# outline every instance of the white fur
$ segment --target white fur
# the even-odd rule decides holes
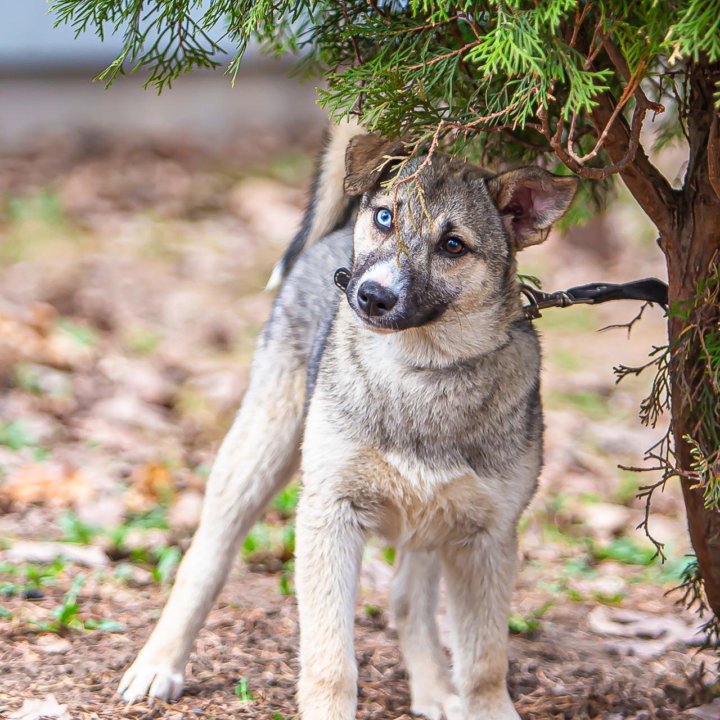
[[[398,289],[396,285],[399,279],[399,275],[397,261],[393,259],[375,264],[363,274],[357,284],[358,288],[365,282],[370,281],[376,282],[386,288],[394,290]]]
[[[468,468],[428,469],[415,460],[354,445],[332,422],[332,401],[317,390],[306,423],[303,457],[304,493],[298,510],[296,578],[301,628],[299,700],[302,720],[350,720],[354,717],[357,674],[354,660],[352,624],[357,578],[363,543],[369,533],[380,533],[398,546],[402,556],[394,589],[394,605],[399,616],[398,630],[409,671],[414,709],[438,720],[518,720],[505,686],[507,617],[516,563],[515,527],[518,511],[526,499],[518,489],[532,484],[533,463],[519,464],[521,478],[478,478]],[[434,620],[439,555],[448,584],[448,598],[454,621],[455,686],[446,674]],[[388,358],[375,364],[390,377],[401,370]],[[488,527],[478,535],[466,535],[467,527]]]
[[[274,267],[264,289],[269,292],[277,289],[281,285],[285,275],[285,265],[284,260],[280,260]]]
[[[353,644],[354,609],[363,545],[369,534],[378,534],[397,544],[400,554],[392,593],[400,641],[410,677],[412,708],[434,720],[519,720],[507,692],[507,617],[517,561],[516,520],[533,492],[539,468],[540,444],[528,445],[523,457],[508,456],[502,471],[488,470],[489,478],[475,473],[461,451],[445,462],[445,448],[452,443],[458,406],[466,399],[464,385],[451,396],[450,378],[436,371],[456,372],[450,365],[499,348],[510,338],[497,300],[484,294],[484,277],[479,269],[472,301],[460,315],[448,310],[440,322],[398,333],[375,333],[360,321],[346,302],[340,304],[327,350],[335,377],[321,376],[303,419],[307,358],[292,354],[298,337],[285,338],[275,325],[263,338],[253,364],[250,387],[234,425],[224,442],[210,476],[201,522],[156,629],[120,683],[120,693],[130,702],[146,694],[168,700],[180,695],[182,675],[194,640],[238,550],[240,540],[294,470],[303,431],[303,490],[297,513],[296,581],[300,621],[300,674],[298,694],[301,720],[353,720],[357,701],[357,672]],[[309,246],[334,224],[343,205],[341,163],[348,138],[360,130],[350,125],[334,134],[320,175],[315,216],[306,241]],[[396,423],[401,432],[414,425],[416,444],[393,441],[402,451],[385,451],[372,433],[356,433],[338,408],[364,409],[368,388],[381,389],[391,417],[369,419]],[[518,336],[503,360],[503,382],[518,378],[511,390],[519,397],[536,381],[538,356],[533,337]],[[453,679],[448,673],[435,622],[439,571],[445,576],[452,627]],[[369,213],[361,214],[355,228],[355,256],[368,252],[378,240],[369,229]],[[390,287],[400,275],[394,259],[369,269],[364,277]],[[482,407],[495,375],[473,385],[473,407]],[[438,451],[418,429],[417,421],[441,440]],[[358,359],[369,384],[351,381]],[[421,441],[436,454],[417,452]],[[461,427],[471,433],[475,419]],[[351,334],[355,342],[352,354],[348,346]]]
[[[242,540],[275,494],[289,479],[297,467],[304,392],[304,374],[292,375],[274,358],[266,360],[260,350],[254,364],[250,387],[237,418],[221,447],[209,479],[200,524],[191,545],[180,566],[172,591],[158,623],[141,652],[121,680],[118,691],[125,701],[132,702],[146,695],[169,701],[179,696],[183,686],[183,672],[196,636],[224,582]],[[285,442],[277,443],[277,436],[283,437]]]

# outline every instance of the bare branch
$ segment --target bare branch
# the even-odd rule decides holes
[[[640,101],[636,105],[631,126],[620,115],[605,139],[605,149],[628,188],[640,205],[657,227],[662,241],[673,232],[676,200],[675,192],[662,174],[649,160],[639,142],[643,119],[647,110]],[[605,128],[614,109],[612,96],[608,93],[604,93],[597,97],[597,104],[591,112],[592,121],[597,129]]]
[[[434,58],[430,61],[404,67],[405,70],[416,70],[431,66],[449,58],[465,52],[469,49],[478,45],[480,42],[472,42],[441,55]]]
[[[573,113],[570,130],[567,141],[567,150],[569,154],[577,163],[581,165],[597,156],[603,146],[614,123],[629,100],[634,94],[638,103],[650,108],[650,103],[640,89],[640,83],[646,67],[641,64],[635,72],[628,80],[625,88],[611,116],[592,150],[583,156],[576,155],[572,147],[574,139],[577,113]],[[644,120],[644,114],[646,110],[642,110]],[[640,127],[642,130],[642,121]]]
[[[631,332],[635,324],[642,319],[645,309],[654,303],[647,301],[642,304],[638,313],[627,323],[620,323],[607,325],[599,330],[601,332],[613,329],[625,328],[627,331],[628,338],[630,338]]]

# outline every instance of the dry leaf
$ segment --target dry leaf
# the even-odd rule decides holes
[[[125,496],[126,507],[133,512],[142,512],[155,506],[158,502],[166,500],[174,494],[173,484],[171,474],[165,465],[157,463],[147,463],[134,469],[130,478],[131,486]]]
[[[693,708],[687,711],[688,718],[693,718],[697,720],[720,720],[720,699],[715,699],[713,702],[699,707]]]
[[[66,720],[73,720],[67,709],[67,705],[60,705],[53,694],[49,694],[43,699],[26,699],[23,704],[20,710],[9,715],[9,720],[43,720],[47,719]]]
[[[71,650],[72,646],[70,642],[66,638],[50,634],[38,636],[35,645],[37,649],[46,654],[51,655],[55,655],[64,654]]]
[[[32,463],[18,468],[0,488],[0,494],[4,499],[21,504],[44,504],[55,507],[64,507],[85,502],[92,498],[94,490],[88,480],[80,470],[53,463]]]
[[[70,562],[89,567],[103,567],[109,564],[109,558],[98,546],[83,546],[70,543],[46,542],[18,541],[12,547],[0,554],[3,559],[15,562],[26,562],[48,564],[61,557],[65,558]]]
[[[695,625],[687,623],[681,618],[671,615],[660,615],[619,608],[613,609],[598,605],[588,614],[588,625],[593,632],[604,635],[619,638],[612,644],[621,652],[645,658],[659,657],[667,648],[677,643],[685,645],[697,645],[702,643],[702,635]]]

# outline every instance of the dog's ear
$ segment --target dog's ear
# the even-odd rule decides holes
[[[344,182],[345,193],[350,196],[359,196],[378,185],[396,163],[398,158],[407,154],[403,143],[398,140],[387,140],[376,134],[369,134],[355,136],[347,146],[345,158],[346,174]]]
[[[517,250],[540,243],[545,240],[552,226],[568,209],[576,193],[578,182],[576,177],[556,176],[541,168],[532,166],[506,172],[486,181],[493,200],[500,212],[504,224]]]

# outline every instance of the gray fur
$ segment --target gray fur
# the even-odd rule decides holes
[[[506,689],[507,614],[516,565],[516,525],[535,490],[542,461],[539,339],[523,315],[516,280],[515,251],[545,237],[552,222],[568,207],[575,182],[532,167],[495,177],[476,167],[437,154],[429,164],[421,158],[406,162],[394,187],[388,185],[387,158],[396,156],[399,147],[356,134],[347,151],[346,189],[358,197],[357,215],[338,230],[349,201],[330,183],[327,197],[311,200],[311,208],[323,206],[323,223],[336,229],[298,254],[276,300],[253,361],[248,393],[210,474],[202,520],[156,630],[121,682],[120,692],[128,702],[148,694],[169,700],[180,694],[191,644],[225,578],[241,538],[292,472],[302,443],[303,491],[298,509],[296,575],[301,631],[299,697],[301,720],[351,720],[355,715],[357,674],[352,649],[353,606],[363,545],[369,534],[380,534],[399,547],[400,559],[392,592],[400,642],[410,675],[413,710],[433,720],[518,720]],[[449,677],[434,618],[440,572],[445,576],[453,633],[454,681]],[[339,140],[333,146],[321,178],[337,178]],[[352,268],[345,296],[333,283],[336,268]],[[397,211],[392,229],[378,222],[378,209]],[[368,288],[382,288],[382,307],[368,304]]]

